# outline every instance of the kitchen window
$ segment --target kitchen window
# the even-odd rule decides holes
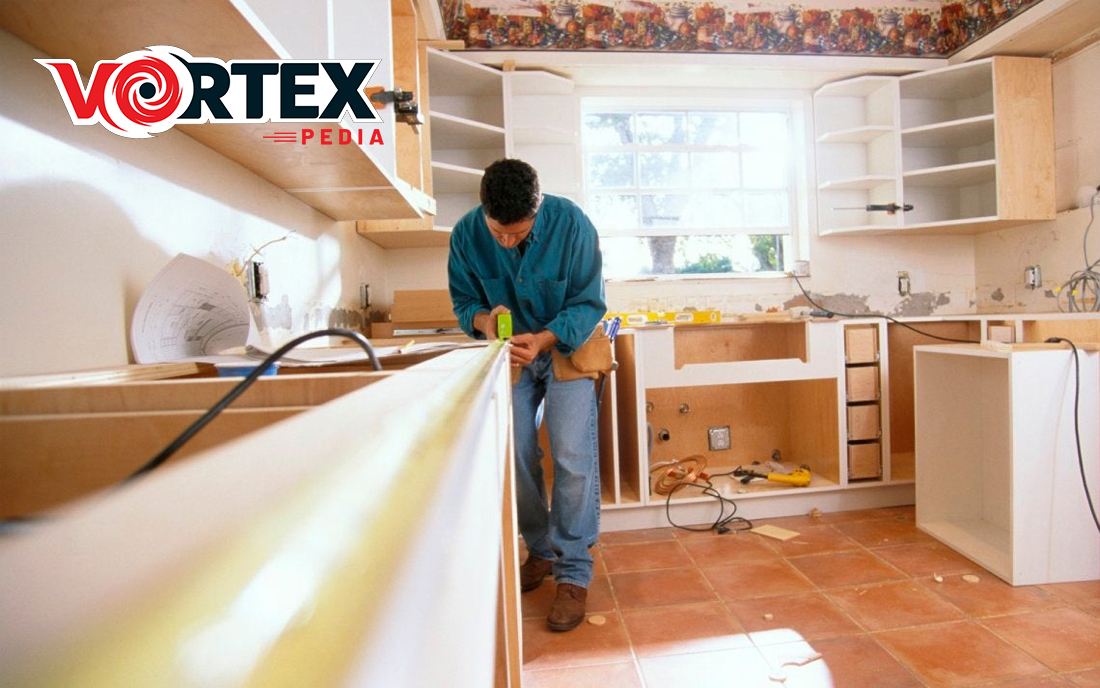
[[[799,199],[795,158],[802,150],[791,105],[715,109],[615,108],[605,102],[582,104],[582,135],[585,208],[601,235],[605,276],[612,279],[672,275],[781,275],[796,258],[794,242],[798,235]]]

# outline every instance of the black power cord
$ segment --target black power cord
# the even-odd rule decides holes
[[[365,350],[374,371],[381,371],[381,366],[369,341],[360,333],[340,328],[331,328],[308,333],[288,342],[264,359],[254,370],[232,389],[228,393],[151,460],[125,478],[120,485],[124,485],[150,472],[162,464],[246,390],[276,362],[293,349],[305,342],[323,336],[338,336],[351,339]],[[0,519],[0,536],[17,532],[23,528],[46,519],[40,515],[27,515]]]
[[[825,308],[813,300],[801,283],[796,274],[788,273],[795,279],[796,283],[809,303],[828,317],[836,316],[854,318],[880,317],[919,334],[928,337],[939,340],[956,343],[967,343],[976,344],[981,342],[975,340],[957,339],[932,334],[918,329],[891,316],[885,314],[872,312],[861,314],[842,313]]]
[[[712,530],[719,534],[749,530],[754,526],[751,521],[743,517],[736,516],[737,506],[735,501],[724,496],[716,489],[709,477],[693,482],[682,482],[674,484],[666,496],[666,518],[671,526],[683,530],[695,532],[706,532]],[[680,490],[688,487],[699,489],[703,494],[713,497],[718,501],[720,509],[719,515],[711,525],[696,527],[681,525],[674,522],[671,515],[671,501],[674,494]],[[731,475],[732,473],[714,474],[714,477]],[[735,522],[741,523],[738,527],[728,527]],[[725,513],[728,506],[730,513]]]
[[[351,339],[365,350],[374,370],[380,372],[381,366],[368,340],[360,333],[340,328],[331,328],[308,333],[289,341],[267,357],[235,387],[153,458],[124,479],[123,484],[128,483],[148,473],[162,464],[246,390],[276,362],[296,347],[307,341],[324,336],[339,336]]]
[[[1090,515],[1100,533],[1100,519],[1098,519],[1089,488],[1083,461],[1083,455],[1080,438],[1079,417],[1080,383],[1080,372],[1077,346],[1068,339],[1060,337],[1051,337],[1045,340],[1048,343],[1065,343],[1070,345],[1073,353],[1075,376],[1074,407],[1074,427],[1078,462],[1083,488],[1088,505]]]

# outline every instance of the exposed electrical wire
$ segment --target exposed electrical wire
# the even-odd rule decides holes
[[[1084,492],[1089,509],[1089,513],[1096,526],[1098,532],[1100,532],[1100,524],[1091,495],[1084,466],[1080,436],[1079,417],[1080,385],[1080,372],[1077,346],[1070,340],[1060,337],[1050,337],[1045,342],[1052,343],[1065,343],[1070,345],[1073,353],[1075,376],[1074,407],[1074,426],[1078,463]]]
[[[1089,260],[1087,242],[1090,230],[1094,220],[1094,211],[1100,192],[1100,186],[1097,191],[1091,196],[1089,204],[1090,219],[1085,229],[1083,240],[1083,249],[1085,268],[1072,274],[1068,280],[1057,290],[1057,301],[1059,308],[1062,312],[1095,312],[1100,311],[1100,276],[1095,269],[1100,263],[1100,259],[1093,262]]]
[[[800,282],[798,276],[793,273],[788,273],[795,281],[802,293],[812,306],[825,313],[830,317],[834,316],[854,318],[880,317],[919,334],[928,337],[939,340],[957,343],[969,343],[976,344],[981,342],[975,340],[950,338],[929,333],[916,328],[891,316],[885,314],[872,312],[861,314],[842,313],[828,309],[815,302]]]
[[[307,341],[323,336],[338,336],[351,339],[365,350],[374,370],[380,372],[381,366],[368,340],[358,332],[340,328],[331,328],[308,333],[289,341],[267,357],[236,386],[152,459],[125,478],[124,483],[137,479],[161,465],[246,390],[276,362],[296,347]]]
[[[736,502],[722,495],[714,486],[710,478],[733,475],[733,471],[713,475],[705,473],[706,459],[704,455],[693,455],[684,459],[661,462],[652,466],[649,473],[661,472],[653,488],[656,493],[666,495],[666,518],[671,526],[679,529],[696,532],[705,532],[713,530],[721,535],[733,531],[749,530],[753,527],[752,522],[742,517],[736,516],[737,507]],[[704,494],[715,498],[719,503],[720,513],[713,523],[707,526],[694,527],[681,525],[674,522],[671,515],[671,503],[673,495],[682,489],[698,489]],[[728,527],[735,522],[741,523],[739,527]],[[730,512],[726,513],[727,507]]]

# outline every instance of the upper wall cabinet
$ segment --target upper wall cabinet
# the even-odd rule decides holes
[[[580,194],[580,154],[578,130],[580,119],[574,94],[574,84],[571,80],[549,72],[533,70],[506,72],[507,100],[511,125],[508,130],[513,155],[528,162],[538,171],[541,189],[547,193],[569,197],[578,202]]]
[[[814,95],[817,165],[819,234],[936,234],[975,233],[1055,218],[1053,105],[1050,61],[1042,58],[996,57],[901,77],[864,77],[828,84]]]
[[[480,181],[485,167],[508,154],[504,75],[500,70],[478,64],[446,51],[426,47],[421,49],[420,59],[427,72],[422,74],[422,82],[427,81],[426,93],[420,102],[427,119],[422,137],[427,136],[428,142],[421,147],[422,164],[426,164],[430,190],[437,204],[435,217],[418,220],[358,222],[357,232],[386,249],[448,246],[451,228],[464,214],[479,204]]]
[[[178,47],[197,57],[215,57],[224,61],[247,59],[276,60],[292,58],[244,0],[192,0],[183,3],[160,0],[133,0],[123,3],[100,0],[4,0],[0,5],[0,27],[53,57],[74,60],[86,80],[95,63],[151,46],[166,45]],[[382,160],[382,155],[393,156],[392,148],[383,154],[358,145],[323,145],[318,139],[305,144],[266,140],[280,127],[274,124],[178,124],[180,130],[336,220],[355,220],[367,218],[417,218],[434,211],[434,200],[416,183],[409,183],[395,175],[393,160]],[[340,131],[349,130],[351,141],[357,141],[359,128],[348,122],[309,127],[331,129],[332,142],[340,141]],[[409,55],[388,54],[368,53],[373,57],[410,59]],[[301,130],[300,123],[288,127]],[[370,128],[363,140],[369,142]],[[316,58],[324,55],[294,56]]]

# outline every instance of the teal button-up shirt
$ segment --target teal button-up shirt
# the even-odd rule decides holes
[[[452,231],[448,268],[450,296],[460,327],[475,339],[485,337],[473,327],[473,318],[480,311],[488,312],[497,305],[505,305],[512,313],[514,334],[533,333],[548,329],[559,338],[558,350],[568,355],[586,341],[606,312],[601,256],[596,229],[580,208],[568,199],[545,195],[528,238],[525,253],[518,248],[505,249],[495,240],[487,227],[481,206],[476,207],[459,220]]]

